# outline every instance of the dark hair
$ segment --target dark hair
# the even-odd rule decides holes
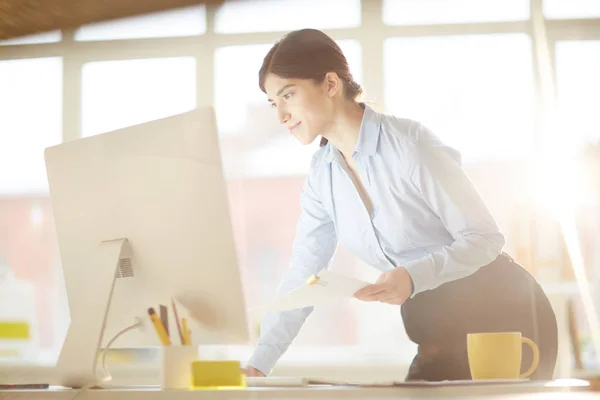
[[[323,32],[315,29],[303,29],[288,33],[271,48],[265,57],[259,73],[259,88],[266,93],[265,86],[266,76],[271,73],[283,78],[311,79],[317,83],[322,83],[327,72],[335,72],[342,81],[346,98],[356,100],[363,92],[361,86],[355,82],[350,72],[348,63],[342,51],[335,41]],[[323,146],[327,144],[327,139],[322,138],[320,145]]]

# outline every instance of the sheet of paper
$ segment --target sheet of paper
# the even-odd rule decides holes
[[[309,383],[309,379],[301,377],[282,377],[271,376],[267,377],[246,377],[246,382],[248,387],[296,387],[307,386]]]
[[[360,289],[371,283],[332,272],[326,270],[318,274],[318,281],[312,284],[305,284],[281,296],[268,305],[259,308],[261,312],[285,311],[334,302],[342,299],[351,298]]]

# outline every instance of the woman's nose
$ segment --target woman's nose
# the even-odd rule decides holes
[[[290,115],[286,110],[279,108],[278,109],[278,116],[280,123],[285,124],[290,119]]]

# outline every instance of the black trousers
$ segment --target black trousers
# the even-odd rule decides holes
[[[418,352],[411,365],[406,380],[420,380],[433,381],[471,379],[467,356],[466,337],[467,333],[498,332],[520,332],[537,344],[540,353],[539,366],[529,379],[552,379],[557,355],[557,325],[555,316],[548,299],[539,284],[526,270],[516,263],[507,254],[502,254],[494,261],[467,277],[444,284],[435,289],[420,293],[405,302],[401,308],[405,328],[409,338],[418,345]],[[522,372],[531,365],[533,353],[528,346],[523,346]]]

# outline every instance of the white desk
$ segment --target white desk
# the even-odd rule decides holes
[[[550,400],[563,399],[573,400],[582,399],[600,399],[600,392],[588,392],[585,388],[555,387],[549,387],[542,383],[527,383],[529,384],[472,386],[434,387],[367,387],[333,386],[314,386],[295,388],[250,388],[246,390],[198,391],[163,391],[156,389],[128,389],[90,390],[82,392],[74,390],[20,391],[0,391],[0,400],[15,400],[19,399],[38,400],[123,400],[181,400],[204,399],[218,400],[241,399],[356,399],[386,399],[391,398],[408,399],[451,399],[475,397],[502,400],[515,399],[519,400],[538,399],[546,399]]]

